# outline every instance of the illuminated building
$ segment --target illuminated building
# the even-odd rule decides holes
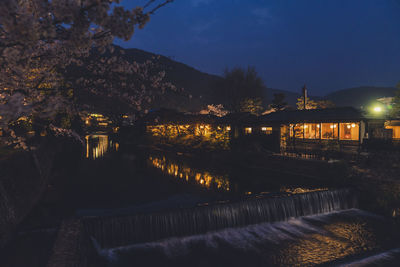
[[[152,114],[153,119],[146,121],[146,130],[149,137],[156,138],[158,144],[165,143],[193,148],[231,149],[235,146],[244,147],[252,143],[263,146],[270,151],[280,152],[288,150],[304,151],[338,150],[352,152],[358,152],[366,147],[374,140],[388,140],[394,143],[400,143],[400,120],[388,120],[383,116],[371,116],[351,107],[336,108],[305,110],[288,110],[275,112],[260,116],[256,116],[242,113],[230,114],[224,117],[215,117],[208,115],[188,115],[176,113],[165,115],[158,115]]]

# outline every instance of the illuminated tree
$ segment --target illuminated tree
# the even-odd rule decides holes
[[[217,104],[219,105],[208,105],[206,109],[200,111],[200,114],[209,114],[214,115],[220,117],[226,116],[229,112],[226,110],[225,110],[223,105],[221,104]]]
[[[265,88],[264,84],[262,80],[258,75],[254,67],[248,67],[247,70],[240,68],[234,68],[231,70],[226,70],[224,75],[224,79],[221,80],[217,86],[218,87],[215,91],[217,100],[221,103],[223,103],[224,107],[231,112],[243,112],[244,106],[248,106],[250,104],[253,106],[259,103],[259,102],[263,97]]]
[[[319,109],[321,109],[334,108],[335,106],[335,105],[332,101],[328,100],[320,100],[322,101],[317,101],[317,105]]]
[[[311,99],[307,97],[306,109],[324,109],[331,108],[335,107],[335,105],[332,101],[328,100],[322,100],[318,101],[312,100]],[[297,109],[302,110],[304,109],[304,97],[301,97],[297,99],[297,104],[296,102],[297,108]]]
[[[133,35],[135,28],[142,28],[147,23],[154,12],[173,0],[150,0],[143,6],[128,10],[119,5],[119,0],[2,0],[0,8],[0,128],[9,133],[8,142],[15,141],[19,144],[23,143],[23,137],[18,137],[9,127],[10,123],[23,116],[33,116],[47,118],[52,118],[58,112],[74,112],[75,108],[67,96],[67,91],[71,89],[62,76],[71,65],[83,65],[93,51],[105,52],[109,47],[112,51],[111,45],[115,37],[127,40]],[[152,101],[153,89],[160,89],[163,73],[149,73],[147,66],[136,64],[130,64],[113,56],[109,60],[99,61],[91,69],[96,76],[90,76],[89,79],[98,78],[103,74],[110,73],[108,79],[114,74],[112,85],[100,79],[84,82],[87,77],[81,76],[76,83],[88,86],[93,91],[98,86],[107,86],[108,94],[125,98],[133,107],[141,109],[143,103]],[[128,77],[134,73],[141,78],[142,84],[135,83],[131,86],[127,85],[121,90],[117,87],[130,80],[119,79],[123,76]],[[59,133],[64,132],[60,128]]]
[[[316,101],[312,100],[311,99],[307,97],[306,109],[317,109],[318,107],[318,103]],[[303,96],[299,98],[298,98],[296,103],[297,109],[302,110],[304,109],[304,98]]]
[[[241,102],[240,112],[245,112],[250,113],[254,115],[260,115],[263,110],[262,102],[261,98],[247,98]]]

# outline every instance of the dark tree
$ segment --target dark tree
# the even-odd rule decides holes
[[[231,112],[246,112],[250,110],[258,114],[262,107],[261,105],[264,93],[265,86],[262,80],[258,75],[254,67],[248,67],[247,70],[240,68],[234,68],[231,70],[227,69],[225,72],[224,77],[217,85],[215,94],[218,101],[223,104],[226,109]],[[247,103],[251,103],[252,107],[247,107]],[[257,105],[257,108],[252,106]]]
[[[390,110],[390,114],[391,116],[396,118],[400,117],[400,81],[396,86],[398,89],[394,98],[393,99],[392,109]]]
[[[332,101],[328,100],[320,100],[322,101],[317,101],[318,108],[321,109],[334,108],[335,106],[335,105]]]
[[[271,108],[276,109],[274,110],[279,111],[285,109],[287,105],[287,102],[285,102],[285,94],[283,93],[275,93],[272,101]]]

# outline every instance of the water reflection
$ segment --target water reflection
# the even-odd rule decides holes
[[[263,173],[255,173],[254,170],[242,169],[238,170],[232,167],[227,169],[220,169],[217,171],[207,166],[199,167],[197,164],[196,167],[192,167],[193,163],[182,157],[172,157],[161,154],[154,154],[148,157],[148,162],[150,167],[159,169],[163,173],[185,182],[209,189],[215,189],[219,191],[229,192],[233,193],[251,198],[262,198],[272,196],[292,195],[320,191],[328,190],[329,188],[321,186],[320,187],[310,186],[299,186],[299,180],[295,177],[289,180],[281,179],[276,179],[276,177],[267,175]]]
[[[398,247],[398,235],[393,233],[395,227],[390,222],[368,213],[358,210],[347,210],[326,214],[297,218],[284,222],[256,224],[241,228],[230,228],[201,235],[174,238],[156,242],[145,243],[111,249],[107,255],[113,255],[117,267],[132,266],[132,263],[146,263],[146,266],[199,266],[198,262],[208,266],[308,266],[323,265],[332,266],[342,262],[346,267],[348,262],[355,258],[364,257],[392,247]],[[396,266],[393,261],[392,266]]]
[[[224,191],[231,191],[231,184],[226,175],[216,175],[209,172],[191,168],[186,166],[182,164],[178,165],[177,163],[167,160],[165,156],[159,157],[154,156],[150,156],[149,159],[150,165],[159,169],[163,172],[167,174],[186,181],[187,182],[196,184],[206,188],[211,188]]]
[[[87,135],[85,136],[86,144],[86,155],[85,153],[86,158],[95,160],[96,159],[103,157],[107,152],[112,151],[118,151],[119,147],[118,143],[111,140],[109,140],[109,136],[104,134],[94,134],[92,135]]]

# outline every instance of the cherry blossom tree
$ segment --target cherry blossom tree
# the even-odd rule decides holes
[[[210,104],[212,105],[207,105],[207,109],[204,109],[199,112],[199,113],[204,115],[209,114],[214,115],[220,117],[226,116],[229,112],[226,110],[222,104],[216,104],[218,105]]]
[[[133,108],[141,109],[142,103],[151,101],[154,89],[164,90],[168,84],[163,86],[162,81],[165,74],[161,71],[155,73],[150,71],[153,63],[149,62],[141,64],[127,62],[115,56],[91,62],[88,67],[92,75],[78,77],[73,81],[65,79],[65,74],[71,66],[83,66],[94,52],[102,54],[108,49],[111,53],[113,38],[130,39],[137,28],[142,28],[149,20],[151,15],[159,9],[174,0],[149,0],[145,5],[128,10],[119,5],[119,0],[2,0],[0,8],[0,127],[7,137],[7,142],[16,142],[22,145],[24,137],[17,135],[9,125],[23,116],[30,117],[35,116],[43,118],[52,118],[58,112],[76,112],[76,106],[72,103],[74,86],[85,86],[90,90],[95,91],[98,87],[107,89],[100,92],[110,95],[118,96],[129,101]],[[126,77],[140,77],[141,80],[133,82]]]

